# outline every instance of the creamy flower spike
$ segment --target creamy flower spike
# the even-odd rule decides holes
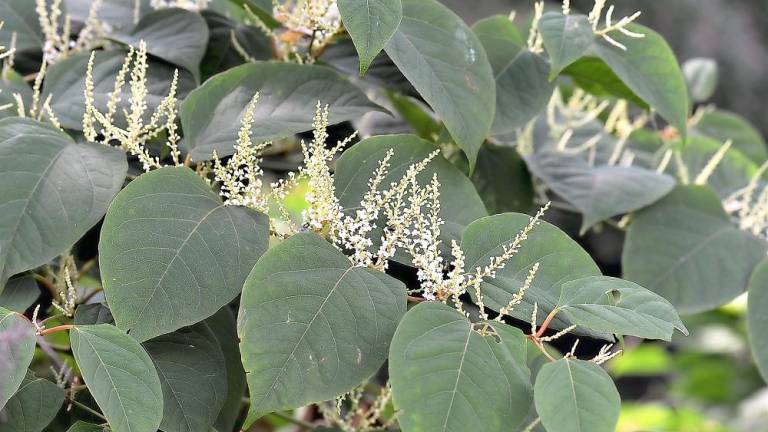
[[[150,155],[146,145],[149,141],[158,137],[164,130],[167,135],[166,144],[170,150],[174,165],[180,165],[176,119],[176,95],[178,79],[178,70],[175,71],[167,96],[160,102],[151,115],[149,121],[144,121],[148,108],[147,69],[148,71],[146,44],[142,40],[137,51],[131,47],[115,79],[114,90],[110,93],[106,108],[106,113],[102,113],[95,107],[93,73],[95,53],[92,53],[87,66],[84,95],[85,101],[85,111],[83,119],[83,131],[87,140],[108,145],[116,144],[120,148],[137,157],[146,171],[163,166],[157,157]],[[130,106],[128,110],[123,110],[126,127],[122,128],[115,125],[114,120],[121,98],[122,90],[126,83],[126,78],[130,71]]]
[[[644,34],[634,32],[627,29],[627,26],[634,22],[642,13],[639,11],[628,17],[623,17],[617,22],[613,23],[613,17],[614,7],[612,4],[608,9],[605,16],[605,27],[599,30],[599,25],[603,10],[606,4],[606,0],[595,0],[593,8],[588,17],[589,21],[592,25],[594,31],[596,35],[601,37],[607,42],[614,46],[626,51],[627,47],[610,36],[609,34],[617,31],[631,38],[645,38]]]
[[[62,16],[62,0],[53,0],[49,2],[45,0],[35,0],[39,24],[45,38],[43,46],[43,63],[52,64],[78,52],[89,51],[99,46],[99,39],[104,35],[105,27],[98,19],[98,13],[102,6],[103,0],[93,0],[83,27],[74,41],[71,37],[71,17],[67,15]],[[59,21],[63,18],[63,24]]]

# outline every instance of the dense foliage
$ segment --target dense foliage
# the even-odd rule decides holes
[[[680,317],[714,310],[750,290],[748,319],[753,357],[768,379],[768,344],[762,312],[768,305],[768,187],[768,148],[759,133],[740,116],[705,104],[717,85],[717,65],[706,59],[689,60],[682,68],[662,36],[638,23],[640,14],[619,18],[604,0],[582,14],[567,2],[550,10],[537,2],[531,17],[493,16],[469,26],[437,0],[48,0],[0,0],[2,59],[0,123],[0,431],[223,432],[272,429],[287,423],[301,429],[352,431],[615,431],[622,399],[605,367],[643,339],[669,341],[690,333]]]

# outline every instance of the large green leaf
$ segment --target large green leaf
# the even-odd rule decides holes
[[[626,50],[613,46],[600,37],[589,51],[606,63],[613,71],[631,90],[684,135],[686,135],[689,104],[687,87],[675,55],[663,37],[649,28],[636,24],[631,24],[626,28],[632,32],[644,34],[644,38],[634,38],[618,32],[611,33],[611,37],[626,46]]]
[[[227,397],[215,423],[214,428],[221,432],[228,432],[232,431],[241,411],[243,397],[246,387],[246,378],[240,358],[236,322],[235,317],[231,309],[227,306],[205,321],[216,337],[219,346],[224,356],[226,372],[227,392]]]
[[[476,169],[471,178],[474,185],[488,210],[492,214],[507,212],[528,212],[533,206],[533,199],[534,193],[532,180],[525,163],[519,155],[516,149],[511,147],[486,144],[479,151]]]
[[[82,120],[85,110],[84,92],[86,71],[90,53],[83,51],[56,63],[48,69],[41,98],[43,101],[51,94],[51,107],[64,128],[82,131]],[[110,93],[114,90],[115,78],[123,63],[126,52],[120,49],[113,49],[104,51],[96,51],[93,73],[94,87],[94,104],[101,112],[105,112]],[[147,84],[148,93],[146,98],[148,111],[144,119],[148,120],[151,113],[168,93],[175,69],[167,63],[148,59]],[[192,74],[183,69],[179,73],[177,98],[181,99],[196,85]],[[128,109],[130,101],[130,90],[127,84],[120,93],[121,101],[118,105],[117,113],[122,113],[122,109]],[[123,114],[118,114],[115,118],[115,123],[124,127]]]
[[[467,156],[470,166],[474,166],[477,153],[491,126],[495,108],[495,95],[493,73],[482,45],[475,35],[458,16],[435,0],[404,0],[402,22],[385,48],[386,52],[419,93],[442,119],[451,135]]]
[[[43,47],[44,37],[39,22],[35,7],[35,1],[25,0],[0,0],[0,17],[4,23],[0,32],[0,45],[6,46],[6,49],[10,47],[12,34],[16,32],[16,50],[23,51],[33,49],[39,49]]]
[[[756,266],[750,278],[748,288],[748,310],[747,317],[749,333],[749,339],[752,355],[764,380],[768,381],[768,336],[765,331],[768,325],[768,314],[765,313],[768,308],[768,259],[764,259],[760,264]]]
[[[728,140],[733,140],[733,148],[740,150],[757,164],[761,164],[768,159],[768,147],[760,132],[744,118],[734,113],[722,110],[716,110],[704,114],[692,130],[692,134],[702,134],[710,137],[722,143]]]
[[[530,374],[523,360],[525,353],[519,349],[525,341],[521,331],[499,323],[490,323],[492,330],[484,336],[474,330],[471,322],[453,309],[439,302],[421,303],[409,311],[398,326],[390,349],[389,370],[395,407],[398,411],[398,422],[404,432],[419,431],[464,431],[475,430],[488,432],[516,430],[525,421],[532,402]]]
[[[11,279],[0,292],[0,308],[3,308],[20,313],[24,313],[29,307],[33,305],[40,295],[40,291],[34,278],[31,274]]]
[[[752,269],[765,255],[767,247],[765,242],[735,227],[723,209],[719,199],[710,188],[701,186],[678,186],[673,192],[656,204],[639,212],[634,216],[627,233],[622,259],[624,277],[637,283],[665,297],[682,313],[694,313],[714,308],[731,300],[745,290]]]
[[[352,266],[350,260],[325,240],[312,233],[302,233],[294,236],[270,250],[259,260],[244,285],[238,321],[242,361],[246,371],[251,400],[249,420],[270,412],[295,408],[311,403],[331,399],[351,390],[376,372],[385,360],[392,335],[406,308],[406,290],[401,282],[385,274],[366,268]]]
[[[77,144],[66,134],[52,127],[30,119],[8,118],[0,120],[0,283],[9,276],[45,264],[72,245],[102,218],[108,205],[123,184],[127,166],[124,153],[116,149],[97,144]]]
[[[31,371],[27,371],[21,386],[14,396],[10,399],[0,413],[0,429],[4,432],[40,432],[54,419],[64,400],[64,392],[54,383],[45,379],[37,378]]]
[[[209,33],[206,23],[199,13],[176,8],[153,11],[145,15],[130,32],[112,35],[112,39],[124,44],[138,48],[140,41],[145,41],[148,54],[154,56],[185,69],[190,72],[199,82],[200,76],[200,63],[206,51]]]
[[[591,362],[569,359],[562,359],[543,366],[537,376],[534,388],[535,404],[543,425],[548,431],[567,432],[614,432],[617,424],[620,408],[620,397],[610,376],[599,366]]]
[[[565,68],[583,56],[592,44],[595,36],[587,16],[578,14],[564,15],[558,12],[549,12],[544,14],[539,22],[538,28],[551,63],[549,79],[553,79]]]
[[[662,297],[632,282],[606,276],[594,276],[566,282],[562,287],[562,291],[557,308],[571,323],[597,331],[625,335],[630,335],[648,339],[661,339],[670,341],[675,328],[687,335],[687,330],[672,305]]]
[[[232,154],[245,107],[257,92],[260,96],[254,112],[254,123],[252,139],[256,142],[280,138],[311,129],[316,103],[329,105],[330,123],[339,123],[380,108],[368,100],[362,91],[330,68],[315,65],[286,63],[250,63],[236,67],[211,78],[187,97],[181,106],[181,119],[187,147],[194,161],[210,159],[214,150],[221,156]]]
[[[155,432],[159,427],[163,413],[163,398],[160,380],[151,359],[136,340],[109,324],[75,326],[70,332],[70,339],[73,354],[89,391],[99,406],[114,432]]]
[[[0,307],[0,377],[4,378],[0,382],[0,408],[1,410],[23,382],[27,369],[32,360],[36,343],[35,329],[30,322],[18,313]]]
[[[644,207],[655,202],[671,191],[675,184],[674,180],[669,176],[656,173],[642,168],[611,165],[592,166],[580,157],[551,150],[543,150],[525,158],[529,169],[553,191],[581,211],[583,218],[581,234],[600,221]]]
[[[99,250],[100,269],[106,297],[117,326],[127,331],[138,340],[143,341],[198,322],[212,315],[237,296],[248,273],[258,258],[266,250],[268,241],[268,221],[266,216],[250,209],[224,205],[207,183],[190,169],[182,167],[167,167],[140,176],[121,192],[110,207],[102,229]]]
[[[358,52],[360,60],[360,75],[364,75],[374,59],[385,46],[399,26],[402,18],[402,5],[401,0],[338,0],[338,7],[343,23],[353,40]]]
[[[528,275],[531,268],[538,262],[540,267],[521,304],[517,305],[510,313],[513,317],[530,322],[534,303],[538,303],[539,321],[557,305],[563,284],[584,277],[601,275],[600,271],[587,252],[558,228],[542,220],[529,234],[516,255],[501,269],[496,272],[496,278],[483,281],[481,288],[485,305],[497,311],[508,304],[514,294],[518,292]],[[480,219],[469,225],[464,233],[461,245],[465,253],[466,268],[470,271],[476,267],[487,265],[491,257],[501,255],[503,246],[513,242],[518,232],[529,223],[530,217],[524,214],[506,213]],[[569,324],[560,317],[556,317],[552,323],[553,327],[562,328]]]
[[[569,76],[577,86],[588,92],[601,97],[616,96],[630,101],[643,108],[648,108],[648,104],[635,94],[611,69],[608,65],[598,58],[594,57],[583,57],[563,70],[562,73]]]
[[[143,345],[153,362],[159,376],[163,394],[163,418],[159,428],[165,432],[209,432],[217,417],[227,395],[226,367],[224,357],[215,335],[204,322],[147,341]]]
[[[550,65],[544,58],[525,49],[516,27],[507,17],[496,16],[477,22],[472,29],[477,35],[486,52],[493,70],[496,86],[495,116],[491,129],[491,134],[498,135],[510,133],[523,126],[543,110],[550,98],[554,89],[554,83],[549,82]]]
[[[359,209],[360,203],[368,189],[368,182],[389,150],[394,150],[388,175],[380,183],[386,187],[401,178],[410,165],[421,161],[436,149],[435,145],[412,135],[388,135],[368,138],[356,144],[344,153],[338,161],[334,177],[335,189],[341,205],[347,212],[353,212]],[[487,215],[483,204],[470,180],[442,156],[438,155],[417,178],[425,186],[436,173],[443,191],[451,191],[440,195],[440,214],[445,223],[441,228],[441,238],[449,253],[451,240],[459,240],[465,227],[474,220]],[[380,238],[374,234],[371,238]]]

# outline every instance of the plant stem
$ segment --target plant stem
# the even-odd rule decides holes
[[[541,326],[535,335],[537,339],[542,337],[545,332],[557,313],[559,312],[559,309],[555,308],[548,314]]]
[[[75,325],[67,324],[65,325],[61,325],[45,329],[41,331],[40,331],[39,335],[44,336],[63,331],[71,330],[74,326]]]
[[[79,408],[105,421],[106,422],[107,420],[105,416],[97,411],[79,402],[72,398],[68,397],[67,398],[67,399],[70,403]]]

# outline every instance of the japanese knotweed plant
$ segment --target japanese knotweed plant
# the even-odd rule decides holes
[[[550,10],[536,1],[528,25],[513,14],[489,17],[470,27],[436,0],[142,1],[120,3],[0,0],[0,45],[5,46],[0,95],[0,431],[219,432],[277,430],[288,422],[295,430],[510,431],[615,431],[620,411],[620,396],[610,374],[611,361],[644,338],[673,342],[673,331],[688,332],[679,315],[718,308],[749,288],[751,341],[759,367],[766,371],[768,344],[762,336],[766,281],[767,147],[758,133],[742,118],[704,103],[714,91],[716,64],[699,58],[681,69],[663,37],[601,0],[582,14],[567,2]],[[622,237],[621,270],[601,252],[600,232]],[[382,113],[392,116],[404,134],[386,134]],[[569,222],[581,216],[581,230]]]

